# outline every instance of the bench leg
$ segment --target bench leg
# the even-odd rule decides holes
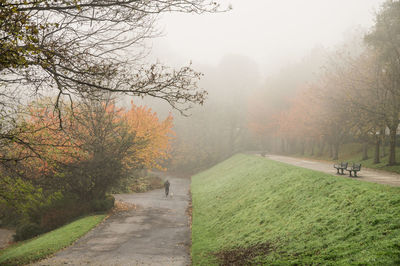
[[[352,171],[349,171],[350,175],[348,176],[352,177]]]
[[[344,175],[344,169],[341,169],[341,174]]]
[[[357,177],[357,171],[354,171],[354,176]]]
[[[337,174],[340,174],[339,169],[338,167],[337,170]]]

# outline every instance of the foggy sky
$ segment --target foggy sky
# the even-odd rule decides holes
[[[298,61],[316,46],[333,47],[341,42],[349,30],[356,27],[370,28],[374,22],[374,15],[384,1],[379,0],[242,0],[224,0],[219,2],[225,4],[232,4],[233,10],[225,13],[200,15],[184,14],[168,14],[160,18],[159,25],[165,35],[153,41],[153,56],[169,63],[176,64],[188,63],[191,59],[195,65],[216,65],[226,54],[237,54],[247,56],[257,63],[263,75],[267,76],[285,65]]]

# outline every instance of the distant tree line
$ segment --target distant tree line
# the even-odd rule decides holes
[[[382,145],[387,138],[389,145],[389,152],[388,165],[396,165],[396,141],[400,118],[400,2],[396,1],[387,1],[382,6],[376,17],[376,23],[370,31],[358,39],[354,38],[332,52],[326,54],[327,59],[316,77],[297,84],[297,86],[281,97],[272,96],[271,92],[260,92],[254,97],[249,124],[252,131],[262,139],[266,149],[282,152],[304,154],[305,149],[311,150],[311,154],[321,154],[328,148],[332,158],[337,161],[340,147],[344,142],[355,141],[363,143],[364,160],[367,156],[368,144],[374,144],[374,163],[380,163]],[[274,103],[271,99],[277,99]]]

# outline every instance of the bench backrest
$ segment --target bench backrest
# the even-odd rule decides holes
[[[361,169],[361,164],[358,164],[354,163],[352,167],[354,169],[352,170],[356,170],[360,171]]]
[[[341,162],[341,167],[343,168],[347,168],[348,164],[348,162]]]

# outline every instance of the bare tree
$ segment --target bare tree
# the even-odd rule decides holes
[[[37,0],[25,1],[1,0],[0,12],[1,58],[0,70],[1,86],[23,86],[24,90],[28,88],[36,94],[44,90],[57,91],[56,109],[62,96],[70,97],[74,95],[89,97],[96,95],[98,91],[120,92],[138,96],[152,96],[168,101],[173,107],[185,111],[190,103],[203,103],[206,91],[197,89],[196,82],[201,75],[189,67],[173,70],[159,64],[147,66],[138,62],[145,56],[143,48],[144,40],[155,37],[158,33],[155,24],[158,15],[165,12],[189,12],[200,13],[217,11],[218,5],[214,2],[199,0],[184,1],[180,0],[159,1],[117,0],[80,0],[68,1]]]
[[[190,65],[177,69],[170,68],[159,63],[147,64],[143,60],[147,54],[145,40],[156,37],[159,33],[156,22],[160,14],[168,12],[202,13],[219,11],[220,7],[216,2],[204,0],[170,0],[164,1],[130,0],[0,0],[0,114],[3,123],[0,129],[2,145],[6,145],[8,141],[15,141],[16,134],[19,130],[16,121],[20,108],[15,107],[33,97],[41,97],[45,95],[54,95],[54,111],[58,113],[61,128],[61,107],[63,97],[71,102],[78,98],[98,99],[103,97],[104,92],[121,93],[134,96],[149,96],[165,100],[174,108],[183,113],[195,104],[203,104],[207,93],[198,87],[197,83],[202,74],[193,70]]]

